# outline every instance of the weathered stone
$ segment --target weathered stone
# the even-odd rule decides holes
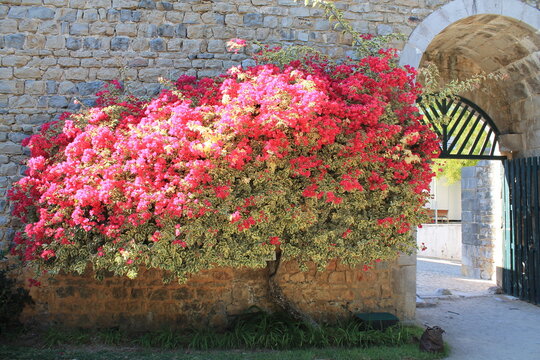
[[[82,19],[85,21],[90,22],[96,21],[99,19],[98,12],[96,9],[89,9],[83,11]]]
[[[4,37],[4,46],[7,48],[23,49],[26,38],[27,37],[23,34],[9,34]]]
[[[149,63],[148,59],[141,58],[137,58],[128,61],[128,66],[133,67],[146,67],[150,64]]]
[[[72,35],[88,35],[89,31],[89,24],[83,23],[75,23],[71,25],[69,29],[69,34]]]
[[[115,51],[122,50],[127,50],[129,46],[130,39],[126,37],[113,37],[111,41],[111,50]]]
[[[156,9],[156,2],[153,0],[141,0],[139,3],[139,7],[141,8],[148,9]]]
[[[60,28],[58,23],[54,21],[42,21],[38,28],[39,33],[45,35],[56,35],[60,34]],[[62,25],[66,24],[66,25],[70,23],[65,22],[61,22]],[[63,32],[67,34],[67,30]]]
[[[11,68],[3,67],[1,68],[0,69],[0,79],[9,79],[13,77],[13,69]]]
[[[165,51],[166,49],[166,43],[163,39],[159,38],[155,39],[153,39],[149,42],[150,48],[153,51],[159,52],[161,51]]]
[[[77,89],[79,94],[83,96],[92,95],[99,91],[102,87],[104,85],[102,81],[93,81],[91,82],[86,82],[77,84]]]
[[[69,102],[66,97],[62,96],[51,96],[48,101],[48,105],[51,107],[58,108],[64,108],[68,106]]]
[[[243,16],[243,24],[247,26],[253,27],[258,26],[263,26],[263,15],[262,15],[258,13],[248,13]]]
[[[22,19],[18,24],[18,28],[19,32],[36,32],[38,28],[40,21],[41,20],[33,19]],[[0,24],[0,28],[3,28],[3,24]]]
[[[394,32],[392,26],[384,24],[379,24],[377,27],[377,33],[380,35],[388,35]]]
[[[194,54],[200,52],[201,45],[201,41],[199,40],[184,40],[182,46],[182,50],[187,54]]]
[[[170,24],[164,24],[159,26],[158,27],[157,32],[158,36],[165,37],[173,37],[175,34],[175,26]]]
[[[135,37],[137,34],[137,25],[135,24],[119,24],[117,25],[116,26],[116,34],[119,36],[128,36]]]
[[[60,9],[58,10],[59,14],[58,20],[62,21],[71,22],[75,22],[77,19],[78,10],[74,9]]]
[[[9,17],[7,18],[16,19],[23,19],[27,17],[28,15],[28,8],[23,6],[11,6],[7,15]]]
[[[11,142],[3,142],[1,143],[0,144],[0,154],[14,155],[18,155],[23,153],[23,149],[21,145]]]
[[[187,12],[189,13],[185,13],[184,16],[183,20],[184,24],[197,24],[201,22],[201,18],[199,14],[194,12]]]
[[[23,140],[29,136],[28,134],[15,132],[10,132],[8,136],[9,140],[15,143],[20,144]]]
[[[81,81],[86,79],[88,75],[88,69],[74,68],[70,68],[65,70],[64,75],[65,75],[65,79],[70,80],[77,80]]]
[[[82,46],[82,39],[78,38],[69,37],[65,39],[67,40],[66,41],[65,45],[68,50],[79,50]]]
[[[28,11],[27,16],[31,18],[41,19],[44,20],[49,19],[53,19],[55,15],[55,10],[51,9],[52,8],[40,7],[32,7],[28,9]]]
[[[14,77],[21,79],[36,79],[40,78],[41,74],[41,70],[38,68],[23,67],[25,68],[18,68],[14,69]]]
[[[83,45],[84,49],[88,49],[95,50],[100,48],[101,46],[101,39],[96,37],[85,37],[84,39],[84,43]]]
[[[45,91],[45,82],[43,81],[42,81],[29,80],[25,81],[25,93],[30,94],[43,94]]]

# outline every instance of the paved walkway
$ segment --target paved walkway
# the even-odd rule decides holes
[[[418,257],[417,262],[417,294],[422,297],[428,297],[438,295],[436,290],[445,289],[449,290],[452,294],[462,296],[472,296],[485,295],[489,293],[488,288],[495,286],[495,283],[491,281],[471,279],[461,275],[461,263],[457,261],[444,260],[438,259]]]
[[[505,295],[491,295],[488,290],[494,284],[486,281],[466,279],[459,273],[460,263],[418,258],[417,293],[424,302],[420,304],[433,306],[417,308],[417,322],[422,325],[439,326],[445,330],[444,339],[451,345],[451,356],[447,359],[458,360],[540,360],[540,307],[526,303]],[[437,295],[437,289],[448,289],[454,295],[444,296]]]

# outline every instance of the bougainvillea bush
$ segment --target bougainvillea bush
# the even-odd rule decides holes
[[[90,262],[97,274],[107,271],[134,277],[140,267],[165,269],[181,280],[191,273],[218,266],[263,268],[278,249],[283,258],[315,263],[322,267],[331,259],[338,258],[344,263],[369,266],[375,262],[395,258],[397,254],[414,250],[415,244],[409,232],[423,220],[422,210],[432,175],[431,160],[438,152],[437,136],[419,121],[420,116],[414,105],[420,89],[414,82],[414,70],[395,66],[394,54],[389,51],[357,61],[334,64],[318,60],[294,61],[284,66],[263,64],[245,69],[234,67],[221,77],[199,79],[185,76],[150,102],[115,94],[116,89],[103,93],[98,106],[44,125],[40,133],[31,137],[26,144],[32,152],[26,176],[15,185],[10,197],[15,203],[15,214],[28,225],[16,236],[14,252],[48,272],[68,271],[83,272]]]

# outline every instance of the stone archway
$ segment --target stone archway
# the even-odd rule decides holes
[[[539,156],[540,152],[540,119],[536,116],[540,111],[540,10],[517,0],[453,0],[428,16],[416,27],[402,51],[400,65],[419,67],[429,61],[437,65],[444,80],[469,78],[472,74],[498,72],[509,75],[507,80],[485,82],[482,90],[464,95],[482,108],[491,116],[503,135],[501,139],[503,150],[515,157]],[[500,164],[483,164],[480,168],[469,171],[465,189],[469,197],[462,202],[463,210],[468,212],[464,217],[462,235],[463,263],[461,272],[476,278],[495,278],[495,268],[502,267],[502,209]],[[475,208],[467,209],[465,202],[474,204]]]

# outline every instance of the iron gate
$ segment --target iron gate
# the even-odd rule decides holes
[[[523,300],[540,305],[540,179],[540,157],[536,157],[504,161],[506,182],[505,187],[505,228],[503,284],[505,293],[518,297]]]

